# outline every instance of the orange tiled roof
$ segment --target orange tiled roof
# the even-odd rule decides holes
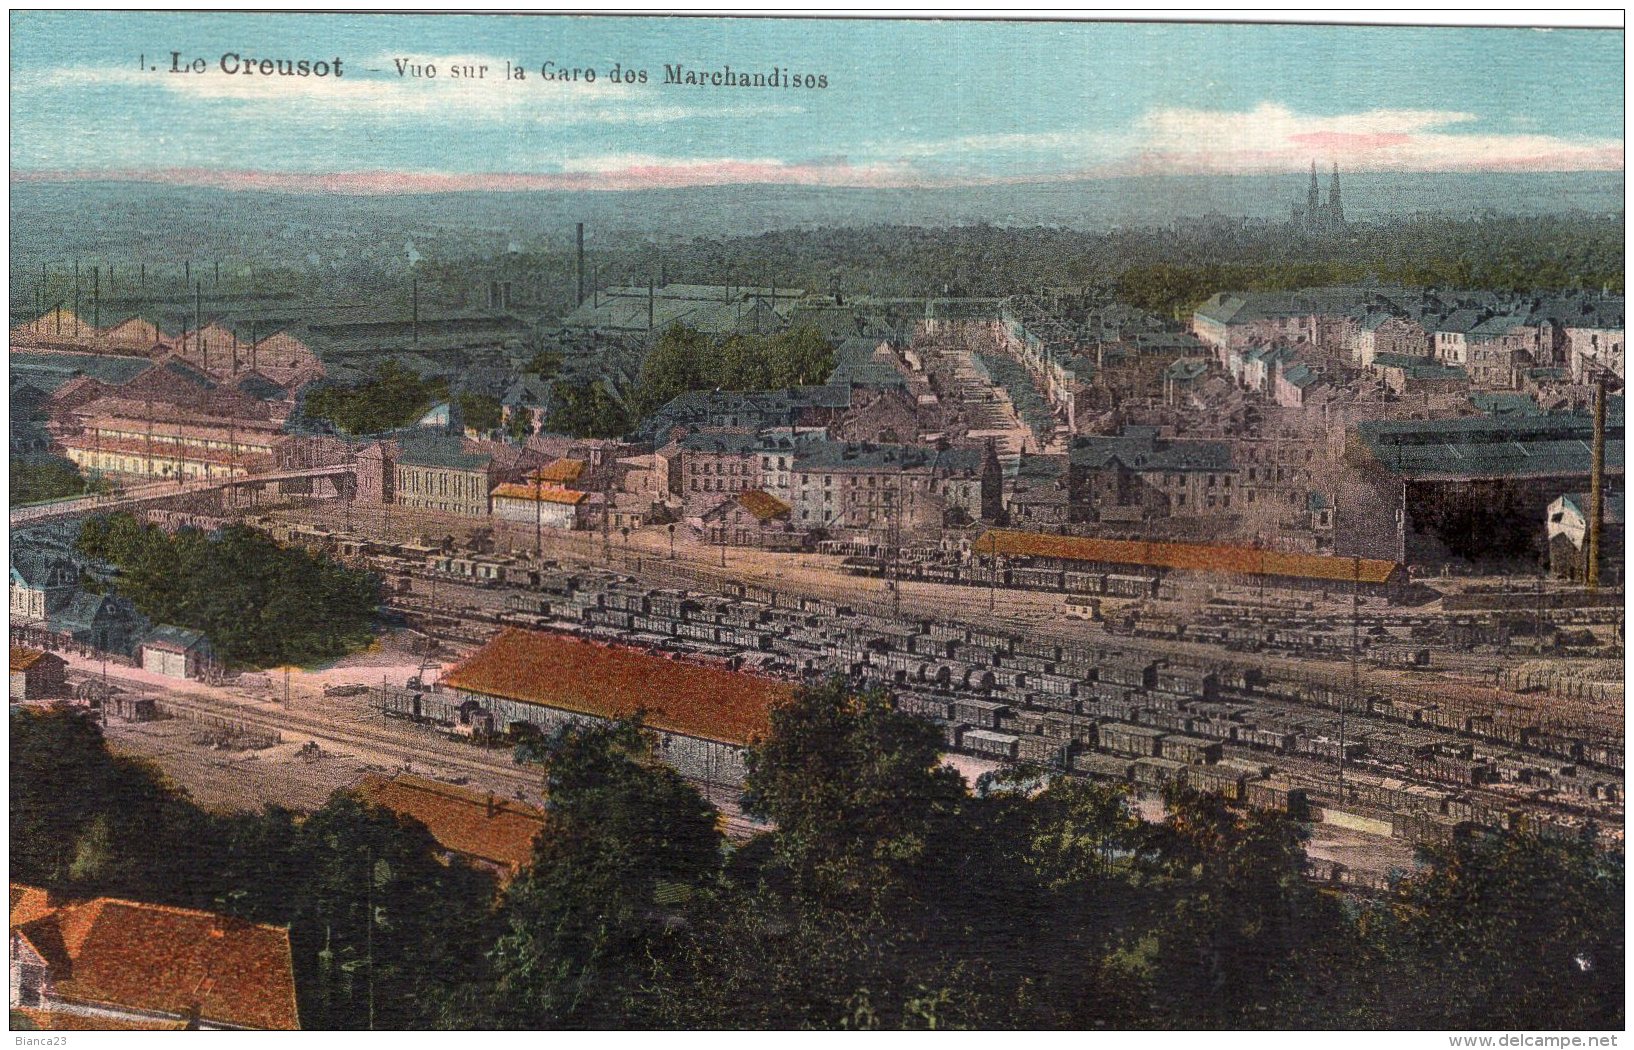
[[[1338,583],[1385,583],[1400,566],[1391,561],[1290,553],[1237,546],[1101,539],[994,529],[986,532],[974,542],[974,551],[979,554],[995,553],[1008,557],[1037,557],[1235,575],[1259,575],[1326,580]]]
[[[40,1031],[182,1031],[188,1028],[187,1020],[171,1020],[122,1018],[101,1014],[79,1013],[20,1007],[14,1011],[23,1015]]]
[[[574,505],[584,501],[589,495],[585,492],[565,489],[554,485],[538,485],[515,483],[505,483],[496,487],[492,494],[493,498],[506,498],[530,501],[537,500],[541,502]]]
[[[556,459],[528,473],[527,477],[531,481],[536,479],[548,483],[564,484],[578,481],[585,472],[587,465],[584,461],[564,457]]]
[[[10,913],[9,924],[11,929],[29,923],[47,914],[54,909],[49,893],[45,889],[12,882],[10,886]]]
[[[34,666],[45,655],[44,651],[21,646],[13,645],[10,649],[10,668],[11,672],[24,671]]]
[[[737,501],[760,521],[765,522],[791,513],[790,506],[763,490],[751,489],[740,492],[737,496]]]
[[[574,638],[510,628],[443,677],[442,682],[452,688],[604,718],[621,718],[644,708],[648,725],[658,729],[741,746],[768,733],[770,709],[792,695],[792,685],[752,675],[721,670]]]
[[[288,931],[284,928],[255,924],[202,911],[109,898],[58,906],[12,929],[45,958],[53,971],[53,995],[66,1001],[182,1015],[195,1008],[206,1022],[253,1029],[292,1030],[299,1028]],[[19,906],[18,887],[13,885],[13,904]],[[20,899],[31,900],[26,886]]]
[[[545,814],[536,807],[404,773],[391,778],[367,773],[353,790],[363,801],[414,819],[425,825],[435,840],[447,850],[519,871],[531,863],[534,840],[544,825]]]

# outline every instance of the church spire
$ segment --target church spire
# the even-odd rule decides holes
[[[1307,197],[1307,222],[1316,222],[1320,213],[1320,191],[1315,159],[1311,163],[1310,179]]]

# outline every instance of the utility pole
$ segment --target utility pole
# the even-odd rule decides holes
[[[1605,371],[1597,371],[1594,412],[1589,519],[1589,534],[1585,575],[1587,586],[1592,593],[1598,590],[1600,579],[1600,556],[1603,525],[1604,477],[1607,383]]]
[[[993,613],[996,609],[996,595],[998,575],[997,543],[995,534],[991,530],[986,534],[989,540],[990,599],[989,612]]]
[[[542,562],[542,466],[536,466],[534,471],[536,520],[535,535],[535,561]]]
[[[1352,633],[1351,655],[1352,673],[1351,694],[1354,698],[1359,691],[1359,672],[1360,556],[1353,556]],[[1338,784],[1340,798],[1343,802],[1347,704],[1345,696],[1341,692],[1339,714]]]

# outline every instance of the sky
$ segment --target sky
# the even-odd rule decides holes
[[[435,15],[234,14],[60,11],[11,13],[11,154],[13,179],[116,177],[224,186],[366,192],[478,189],[607,189],[755,183],[889,187],[982,184],[1144,174],[1269,174],[1337,165],[1344,171],[1622,171],[1623,43],[1621,31],[1172,24]],[[826,88],[666,84],[667,65],[698,71],[823,76]],[[223,72],[224,56],[341,62],[342,76],[300,78]],[[542,78],[546,62],[554,69],[595,69],[596,82]],[[205,62],[205,73],[171,73],[172,52]],[[398,62],[436,65],[438,77],[399,76]],[[646,83],[614,83],[613,67],[646,72]],[[455,66],[484,66],[483,79],[454,78]],[[526,81],[504,80],[506,62],[524,69]]]

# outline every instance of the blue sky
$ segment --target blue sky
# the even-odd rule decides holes
[[[113,174],[187,182],[369,190],[481,187],[617,187],[749,182],[867,185],[933,185],[1159,172],[1283,172],[1336,163],[1346,170],[1622,170],[1622,34],[1616,31],[1148,24],[509,16],[21,12],[11,14],[13,176]],[[700,69],[825,75],[826,89],[697,87],[663,84],[665,63]],[[256,57],[343,60],[340,79],[227,76],[217,64],[228,51]],[[139,68],[138,55],[167,69],[171,51],[207,60],[208,73],[181,75]],[[545,81],[538,74],[545,62],[598,70],[597,83]],[[438,65],[436,80],[398,77],[392,64],[399,57]],[[648,71],[646,84],[614,85],[606,75],[615,63]],[[459,60],[491,66],[484,81],[455,81],[448,68]],[[528,70],[524,83],[499,79],[507,59]]]

